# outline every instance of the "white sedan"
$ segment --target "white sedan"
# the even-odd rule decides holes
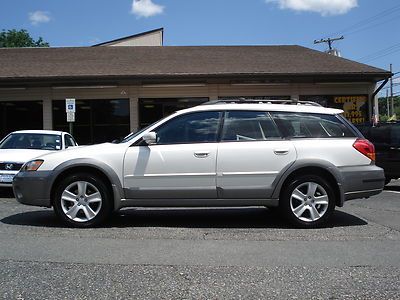
[[[9,134],[3,139],[0,142],[0,187],[12,187],[12,181],[14,177],[19,171],[23,164],[28,161],[41,155],[54,151],[62,150],[71,147],[77,146],[75,139],[67,132],[44,130],[25,130],[21,131],[16,131]]]

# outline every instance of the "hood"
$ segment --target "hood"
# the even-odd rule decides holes
[[[88,157],[93,157],[100,153],[108,152],[112,152],[123,147],[126,148],[127,146],[119,144],[107,143],[101,143],[103,144],[98,144],[83,146],[72,147],[65,150],[59,151],[54,151],[50,153],[44,155],[40,158],[46,159],[47,158],[57,159],[60,157],[66,160],[67,159],[79,158]]]
[[[47,153],[53,152],[55,151],[48,150],[26,149],[0,149],[0,162],[13,162],[24,163],[37,157]]]

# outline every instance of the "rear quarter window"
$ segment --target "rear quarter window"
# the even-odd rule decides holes
[[[335,115],[317,114],[308,113],[288,112],[271,112],[273,119],[282,133],[284,137],[291,138],[328,138],[351,137],[356,137],[355,133]]]

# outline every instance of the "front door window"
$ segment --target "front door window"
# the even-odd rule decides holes
[[[155,130],[157,133],[157,144],[171,144],[194,143],[199,143],[216,142],[217,136],[218,126],[220,118],[220,112],[198,112],[177,117],[163,125],[159,128]]]

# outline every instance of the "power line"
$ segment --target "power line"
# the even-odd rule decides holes
[[[342,35],[348,32],[354,31],[366,25],[370,25],[373,22],[387,16],[400,11],[400,5],[397,5],[393,7],[385,10],[377,14],[367,18],[355,23],[336,32],[327,35],[327,36],[338,35]],[[388,20],[384,21],[387,22]]]
[[[400,83],[393,83],[393,86],[400,86]],[[389,86],[382,88],[382,90],[389,89],[390,89],[390,86]]]
[[[371,57],[377,56],[383,54],[387,51],[393,50],[395,48],[400,47],[400,43],[393,45],[386,48],[381,49],[377,51],[364,56],[358,59],[360,60],[367,59]]]
[[[391,88],[389,87],[391,86],[387,86],[391,83],[387,82],[382,89],[383,90]],[[400,82],[397,82],[393,83],[393,86],[399,86],[400,84]],[[392,81],[393,80],[400,78],[400,76],[396,76],[392,77]]]
[[[384,57],[400,51],[400,47],[399,49],[395,50],[383,55],[370,59],[364,61],[366,62],[368,62]]]
[[[350,31],[345,35],[350,35],[364,31],[372,28],[377,27],[384,24],[388,23],[394,20],[399,20],[399,16],[395,16],[395,17],[384,21],[376,24],[369,25],[365,27],[358,29],[352,30],[354,31]]]
[[[400,43],[393,45],[383,49],[379,50],[368,55],[362,57],[357,60],[362,61],[368,62],[379,58],[384,57],[386,56],[397,52],[400,51]]]

